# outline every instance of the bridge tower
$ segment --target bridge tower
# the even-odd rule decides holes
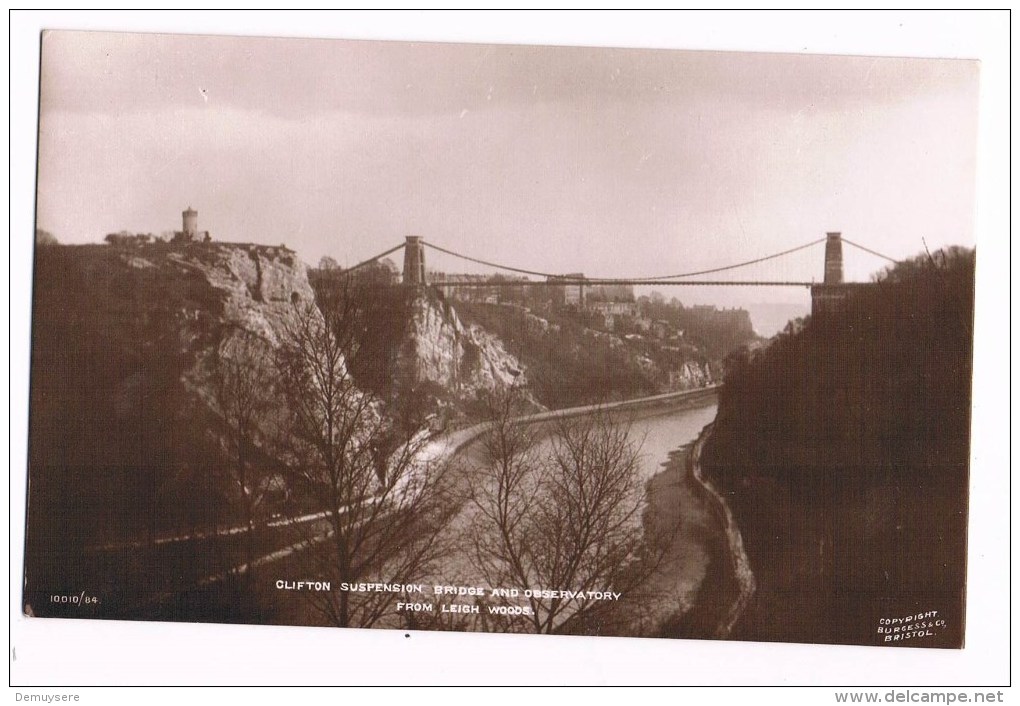
[[[828,285],[843,284],[843,262],[841,232],[827,232],[827,237],[825,250],[824,273],[824,284]]]
[[[408,286],[420,287],[426,284],[425,260],[423,238],[419,236],[406,236],[406,240],[404,250],[403,283]]]
[[[841,232],[828,232],[825,244],[824,274],[823,283],[812,285],[811,289],[812,301],[812,316],[816,318],[827,316],[841,307],[855,285],[844,282]]]

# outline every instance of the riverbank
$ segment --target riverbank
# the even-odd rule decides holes
[[[688,512],[693,505],[700,506],[703,516],[700,520],[701,541],[706,549],[706,559],[700,581],[679,610],[665,618],[657,628],[657,636],[690,639],[726,639],[755,591],[755,582],[743,545],[742,537],[728,506],[713,486],[702,474],[700,460],[702,449],[712,430],[711,423],[705,426],[693,442],[671,453],[667,467],[649,483],[650,504],[654,508],[671,495],[669,486],[684,487],[692,498],[687,501]],[[681,535],[697,527],[687,516]],[[683,574],[671,577],[681,589],[686,586]],[[680,547],[690,543],[679,538],[674,544]]]
[[[755,592],[756,582],[744,545],[742,536],[731,509],[712,483],[704,476],[701,465],[701,453],[714,427],[714,423],[706,426],[693,445],[687,460],[687,468],[691,478],[702,489],[714,511],[717,520],[721,524],[726,541],[726,562],[729,575],[723,579],[736,586],[736,596],[716,626],[713,637],[723,639],[729,637],[737,621],[743,613]]]

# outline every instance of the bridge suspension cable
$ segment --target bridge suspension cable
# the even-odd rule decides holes
[[[632,283],[653,282],[663,280],[670,280],[720,272],[740,268],[773,259],[805,249],[824,242],[826,238],[821,238],[781,252],[730,265],[703,270],[683,273],[650,277],[585,277],[582,281],[600,283],[617,283],[623,281]],[[475,263],[511,272],[549,278],[563,278],[567,275],[529,270],[500,264],[461,254],[441,247],[425,241],[424,245],[440,252]]]
[[[893,258],[858,244],[843,237],[842,241],[863,251],[897,264],[899,261]]]
[[[343,270],[343,274],[347,274],[362,267],[372,263],[392,253],[405,247],[406,243],[400,243],[400,244],[373,257],[365,260],[349,268]]]
[[[766,261],[790,254],[819,244],[825,241],[824,237],[784,251],[742,262],[730,265],[698,271],[668,275],[642,278],[635,278],[635,281],[652,281],[683,278],[715,273],[739,268]]]
[[[675,280],[732,270],[771,260],[800,251],[825,242],[826,238],[820,238],[786,250],[734,264],[696,271],[648,277],[591,277],[573,278],[569,275],[532,270],[501,264],[470,256],[450,250],[424,240],[421,244],[442,253],[464,260],[501,270],[562,281],[613,284],[625,283],[630,284],[656,283],[669,284],[685,284]],[[406,243],[402,243],[344,270],[344,275],[353,272],[405,247]],[[899,262],[893,258],[844,238],[843,242],[868,253],[894,263]],[[783,285],[808,285],[811,283],[793,282],[776,282]],[[697,282],[697,284],[730,284],[725,282]],[[733,282],[732,284],[754,284],[750,282]]]
[[[561,275],[523,269],[491,262],[458,253],[433,244],[425,240],[423,244],[428,247],[443,253],[465,260],[479,264],[517,273],[545,277],[560,277]]]

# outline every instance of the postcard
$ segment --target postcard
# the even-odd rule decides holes
[[[48,31],[42,36],[23,612],[34,617],[837,644],[900,648],[960,648],[964,646],[973,344],[978,63],[968,60],[134,33]]]

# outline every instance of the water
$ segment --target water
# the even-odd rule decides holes
[[[715,417],[718,402],[713,394],[678,406],[613,413],[612,419],[628,426],[632,440],[640,449],[640,476],[647,490],[647,507],[641,518],[647,538],[650,532],[671,538],[660,566],[634,598],[641,608],[629,614],[639,616],[609,632],[617,634],[657,635],[663,624],[690,609],[706,576],[710,559],[719,549],[725,538],[708,505],[704,491],[690,478],[685,465],[686,449]],[[469,557],[450,555],[445,570],[459,577],[473,576],[474,572]],[[477,466],[485,463],[482,443],[476,441],[463,448],[458,455],[461,460]],[[454,534],[471,535],[468,511],[454,523]],[[555,422],[544,422],[541,428],[542,433],[552,432]],[[540,442],[548,449],[549,439]]]
[[[622,424],[629,424],[629,432],[634,443],[639,447],[641,456],[641,475],[647,481],[664,469],[664,465],[668,463],[671,453],[693,442],[705,426],[715,419],[717,404],[715,396],[688,403],[681,407],[641,409],[634,411],[613,413],[612,418]],[[458,455],[475,463],[481,463],[483,458],[481,444],[476,440],[460,451]],[[543,423],[543,431],[548,432],[553,429],[552,423]]]
[[[646,537],[651,533],[676,531],[658,570],[649,579],[637,600],[641,605],[640,618],[632,621],[624,631],[628,634],[657,636],[668,621],[676,619],[694,606],[713,556],[719,554],[722,536],[703,489],[691,479],[686,466],[686,449],[715,417],[717,404],[713,397],[684,408],[633,413],[627,419],[632,437],[641,446],[641,474],[647,481],[647,509],[644,519]]]
[[[715,418],[717,407],[716,401],[712,399],[701,406],[691,408],[640,412],[629,414],[630,430],[633,440],[640,445],[642,461],[642,474],[647,480],[663,470],[664,465],[669,461],[670,453],[694,441],[705,426]]]

